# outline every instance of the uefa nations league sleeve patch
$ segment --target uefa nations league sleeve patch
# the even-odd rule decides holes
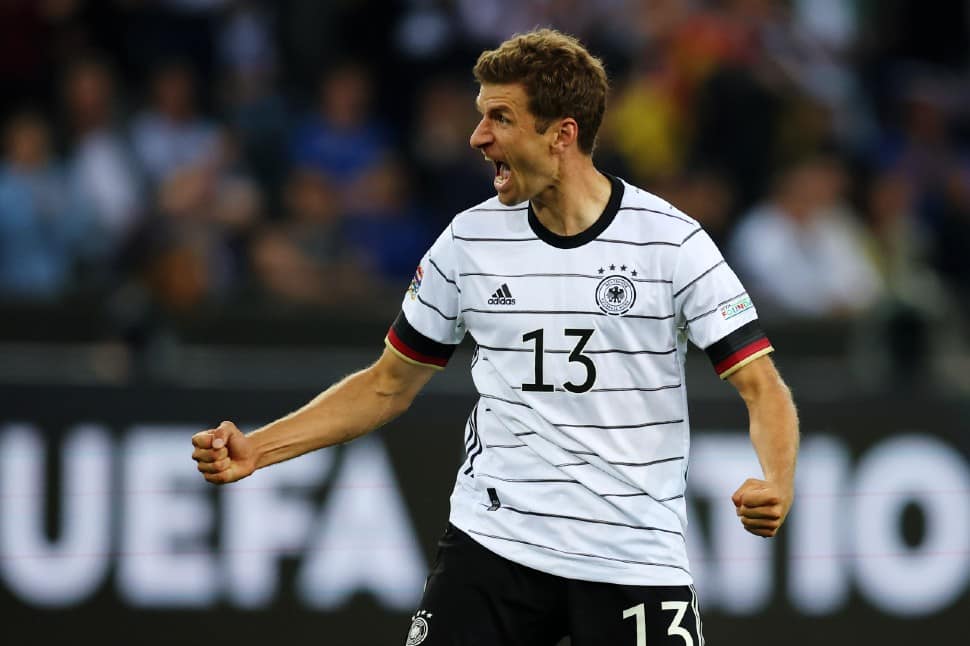
[[[754,306],[750,298],[746,293],[722,305],[719,310],[723,319],[728,320],[749,310]]]
[[[422,283],[424,272],[422,266],[419,264],[409,286],[407,291],[411,299],[415,300]]]

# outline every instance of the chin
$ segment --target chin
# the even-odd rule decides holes
[[[503,194],[498,192],[497,197],[500,203],[506,206],[512,206],[522,201],[522,200],[516,198],[514,194],[509,193]]]

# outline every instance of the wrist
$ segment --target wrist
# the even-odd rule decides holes
[[[765,475],[765,482],[778,489],[783,493],[789,494],[793,494],[794,490],[794,478],[787,475]]]
[[[268,426],[253,431],[245,435],[249,442],[250,460],[253,466],[253,471],[260,469],[273,463],[272,455],[271,434],[262,431],[268,429]]]

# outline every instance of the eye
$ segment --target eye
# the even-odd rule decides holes
[[[500,113],[499,113],[494,116],[494,121],[501,124],[509,124],[509,120],[504,114]]]

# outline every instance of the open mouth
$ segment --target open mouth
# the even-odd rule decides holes
[[[504,162],[498,161],[494,161],[496,169],[496,175],[493,183],[496,188],[500,190],[508,184],[511,178],[512,172],[510,167]]]

